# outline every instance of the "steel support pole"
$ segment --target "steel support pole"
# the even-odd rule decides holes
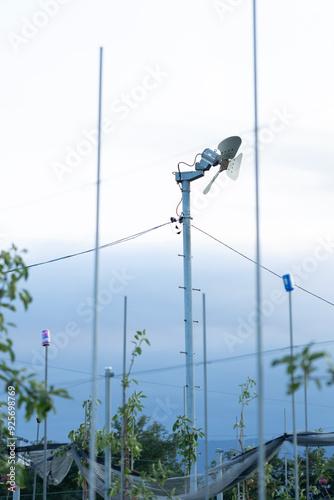
[[[84,409],[84,416],[85,420],[84,425],[84,441],[87,441],[87,402],[85,402],[83,407]],[[82,500],[87,500],[88,496],[88,484],[85,478],[83,478],[83,479]]]
[[[112,371],[112,367],[106,367],[105,370],[105,430],[106,434],[110,434],[111,430],[111,378],[115,375]],[[108,500],[108,491],[110,487],[111,483],[111,449],[109,445],[105,452],[105,497],[104,495],[105,500]]]
[[[216,450],[216,465],[218,465],[222,464],[223,460],[222,459],[222,449],[218,448]],[[223,500],[223,493],[219,493],[218,495],[217,493],[217,500]],[[222,471],[221,471],[217,473],[217,479],[222,477]]]
[[[98,392],[98,333],[99,315],[98,302],[99,280],[99,245],[100,223],[100,182],[101,160],[101,134],[102,100],[102,79],[103,57],[103,48],[100,46],[99,77],[98,112],[98,133],[97,156],[96,212],[95,243],[94,278],[93,290],[94,304],[93,330],[92,341],[92,373],[93,377],[92,384],[92,396],[91,423],[90,446],[90,451],[89,455],[90,459],[89,476],[89,500],[96,500],[96,471],[95,467],[96,463],[96,442],[97,412],[96,403]]]
[[[195,426],[195,409],[194,378],[194,363],[193,340],[193,321],[192,298],[191,245],[191,224],[190,201],[190,180],[183,180],[182,183],[183,226],[183,243],[184,265],[184,285],[185,333],[186,379],[187,392],[186,396],[187,418],[189,418],[192,426]],[[196,464],[194,464],[193,473],[190,480],[190,491],[196,491]]]
[[[47,496],[47,442],[47,414],[45,415],[44,424],[44,459],[43,480],[43,500],[46,500]],[[45,349],[45,389],[47,392],[47,383],[48,361],[48,347],[46,344]]]
[[[310,481],[309,474],[309,456],[308,447],[307,445],[305,451],[306,471],[306,500],[309,500],[310,496],[309,485],[309,479]],[[304,389],[305,409],[305,432],[308,432],[308,425],[307,404],[307,382],[308,382],[306,374],[305,373],[304,384]]]
[[[295,394],[293,390],[292,395],[292,402],[293,424],[293,434],[294,456],[294,462],[295,484],[295,499],[298,500],[299,498],[299,489],[298,466],[298,457],[297,444],[296,421],[296,415]],[[292,315],[292,308],[291,291],[289,291],[289,314],[290,336],[290,355],[292,361],[293,353],[293,338]],[[294,381],[294,376],[292,372],[291,379],[292,385]]]
[[[34,474],[33,492],[33,500],[35,500],[36,496],[36,484],[37,474],[35,469]],[[39,440],[39,429],[40,421],[37,417],[36,419],[37,423],[37,435],[36,444],[38,444]]]
[[[256,202],[255,206],[256,226],[256,305],[257,355],[257,370],[258,404],[258,437],[259,441],[258,452],[258,500],[266,500],[265,469],[265,458],[264,435],[265,424],[264,411],[264,378],[263,355],[263,341],[262,324],[261,299],[262,295],[261,278],[261,263],[260,240],[260,196],[259,173],[259,163],[258,112],[257,57],[257,1],[253,0],[253,69],[254,91],[254,138],[255,142],[254,146],[255,158],[255,194]]]
[[[204,419],[205,441],[205,500],[209,500],[209,495],[208,472],[209,467],[208,462],[208,422],[207,399],[207,360],[206,327],[206,309],[205,294],[202,295],[203,319],[203,353],[204,381]]]
[[[187,389],[186,393],[187,411],[187,416],[191,421],[193,426],[195,423],[194,387],[194,366],[193,343],[193,321],[192,298],[192,281],[191,258],[191,225],[190,202],[190,181],[184,180],[182,184],[183,216],[183,238],[184,260],[184,287],[185,325],[185,341],[186,363],[186,383]]]
[[[125,389],[126,365],[126,348],[127,326],[127,295],[124,298],[124,313],[123,336],[123,374],[122,393],[123,411],[125,411]],[[120,494],[121,500],[125,499],[124,498],[124,458],[125,460],[124,447],[124,416],[122,419],[122,438],[123,440],[121,452],[121,489]]]
[[[286,439],[284,444],[285,444],[284,448],[285,450],[284,454],[285,458],[284,463],[285,461],[285,487],[287,487],[288,481],[288,475],[287,456],[287,444]],[[286,409],[284,409],[284,433],[285,435],[287,431],[286,420]]]

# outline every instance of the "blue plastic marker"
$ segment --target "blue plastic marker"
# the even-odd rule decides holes
[[[285,288],[285,290],[289,292],[293,290],[294,290],[294,282],[292,274],[288,273],[290,274],[283,275],[283,280]]]

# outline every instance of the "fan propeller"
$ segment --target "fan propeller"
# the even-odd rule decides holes
[[[242,153],[236,157],[237,152],[242,142],[240,137],[236,136],[232,136],[224,140],[218,145],[218,149],[221,153],[219,162],[220,166],[219,170],[204,190],[203,193],[206,194],[210,191],[212,185],[215,181],[220,173],[226,170],[226,175],[232,179],[232,180],[236,180],[239,174],[240,166],[242,158]]]

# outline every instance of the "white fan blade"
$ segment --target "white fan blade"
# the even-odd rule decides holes
[[[241,163],[243,154],[241,152],[238,156],[231,160],[230,161],[228,167],[226,171],[227,176],[231,178],[232,180],[236,180],[238,177]]]
[[[240,137],[238,136],[233,136],[227,138],[220,142],[218,146],[218,148],[221,153],[221,157],[224,159],[232,159],[235,157],[240,146],[242,141]]]
[[[217,173],[206,187],[203,191],[203,194],[207,194],[210,190],[212,185],[218,176],[221,172],[221,171],[220,169]]]

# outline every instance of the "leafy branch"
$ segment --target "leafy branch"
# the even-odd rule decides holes
[[[276,366],[282,364],[286,366],[286,373],[291,377],[288,386],[287,394],[291,394],[309,381],[307,380],[313,380],[319,389],[321,389],[321,377],[311,376],[318,369],[315,365],[315,361],[321,359],[326,360],[328,367],[328,371],[331,377],[327,382],[327,386],[334,383],[334,365],[328,353],[324,351],[311,352],[311,348],[315,344],[311,341],[301,352],[291,355],[285,356],[280,359],[272,360],[272,366]]]
[[[184,463],[186,467],[186,475],[190,475],[191,471],[192,465],[196,463],[197,455],[196,449],[198,445],[198,439],[204,437],[204,434],[200,428],[198,429],[191,425],[192,421],[188,418],[184,416],[178,416],[176,421],[173,426],[173,431],[179,439],[179,455],[182,456],[181,463]]]

